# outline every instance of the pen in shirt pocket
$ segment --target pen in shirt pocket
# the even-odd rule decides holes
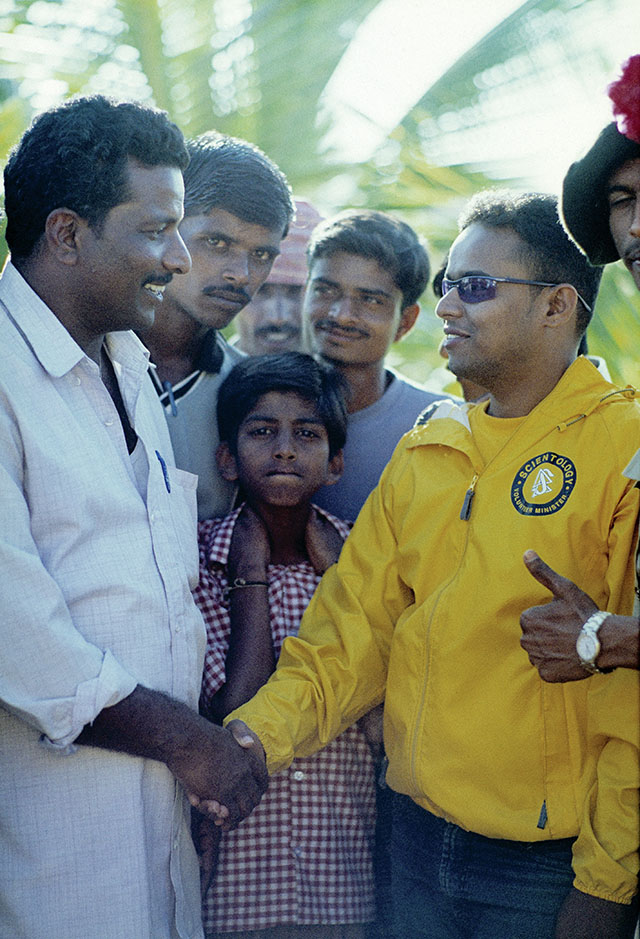
[[[157,449],[155,452],[161,466],[165,483],[166,488],[168,493],[171,493],[171,488],[167,466],[164,459]]]

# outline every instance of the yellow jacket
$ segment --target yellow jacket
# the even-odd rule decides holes
[[[553,391],[525,418],[502,422],[484,415],[485,405],[459,407],[447,402],[430,421],[406,434],[352,530],[338,564],[326,573],[303,619],[298,638],[286,640],[275,674],[254,699],[230,716],[243,718],[264,743],[271,773],[322,746],[384,698],[388,783],[434,814],[488,837],[532,841],[578,836],[574,848],[575,886],[597,897],[627,903],[635,894],[637,869],[640,708],[639,673],[626,669],[565,684],[544,684],[521,647],[519,617],[524,608],[549,601],[551,595],[526,572],[521,556],[529,547],[591,595],[600,608],[627,614],[632,608],[638,488],[621,474],[640,441],[640,409],[631,390],[617,391],[582,357],[572,364]],[[463,509],[473,489],[470,511]]]

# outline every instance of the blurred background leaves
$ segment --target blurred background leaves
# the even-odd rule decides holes
[[[296,194],[312,199],[324,214],[359,205],[392,211],[414,226],[428,241],[435,271],[455,234],[457,214],[472,192],[490,185],[558,189],[567,166],[611,117],[604,88],[617,74],[622,60],[640,45],[640,4],[635,0],[536,0],[505,4],[505,16],[482,23],[487,13],[472,0],[450,0],[445,10],[434,0],[49,0],[0,0],[0,159],[4,159],[35,113],[74,94],[95,92],[146,101],[166,109],[188,137],[213,127],[256,143],[284,169]],[[589,337],[591,350],[605,357],[614,379],[640,384],[640,360],[633,340],[640,324],[640,300],[628,274],[618,263],[607,268]],[[412,378],[438,388],[452,384],[437,353],[441,330],[433,314],[436,300],[428,290],[417,327],[393,351],[392,362]],[[375,116],[383,90],[404,79],[407,105],[389,124]],[[421,78],[409,73],[410,56],[383,50],[413,34],[426,67]],[[383,34],[373,47],[361,39],[376,16]]]

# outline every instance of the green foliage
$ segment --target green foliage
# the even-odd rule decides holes
[[[355,32],[378,0],[47,0],[0,0],[0,158],[4,158],[35,113],[72,94],[97,92],[150,101],[165,109],[189,137],[212,128],[256,142],[284,169],[296,193],[315,200],[326,213],[354,204],[392,211],[410,223],[428,241],[435,270],[455,235],[457,214],[472,193],[497,182],[524,186],[502,166],[472,162],[474,133],[489,133],[496,112],[508,107],[521,117],[531,87],[551,80],[563,69],[579,73],[576,62],[584,55],[588,68],[610,75],[618,63],[608,58],[604,40],[637,15],[637,0],[527,0],[466,53],[427,90],[372,157],[361,165],[339,163],[323,142],[329,118],[320,119],[322,94]],[[614,379],[640,383],[640,362],[627,337],[633,334],[640,311],[638,295],[627,272],[617,264],[607,269],[589,335],[592,352],[605,356]],[[423,311],[415,328],[393,351],[392,362],[414,378],[440,388],[451,381],[437,352],[442,330],[433,312],[436,302],[429,289],[422,300]]]
[[[640,298],[631,277],[621,262],[606,266],[592,321],[588,331],[589,349],[592,353],[603,357],[607,363],[612,379],[617,383],[633,385],[640,388],[640,358],[638,348],[629,338],[640,334]]]

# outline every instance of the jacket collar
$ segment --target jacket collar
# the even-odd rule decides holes
[[[538,427],[544,436],[555,426],[561,433],[572,425],[587,418],[591,413],[622,397],[631,398],[640,397],[640,392],[630,386],[618,387],[606,380],[594,365],[585,356],[580,356],[569,366],[553,389],[527,416],[526,425]],[[432,444],[449,446],[467,452],[474,462],[475,449],[469,422],[469,413],[472,408],[488,408],[488,401],[473,404],[442,401],[424,425],[417,424],[407,435],[407,444],[409,448]]]

